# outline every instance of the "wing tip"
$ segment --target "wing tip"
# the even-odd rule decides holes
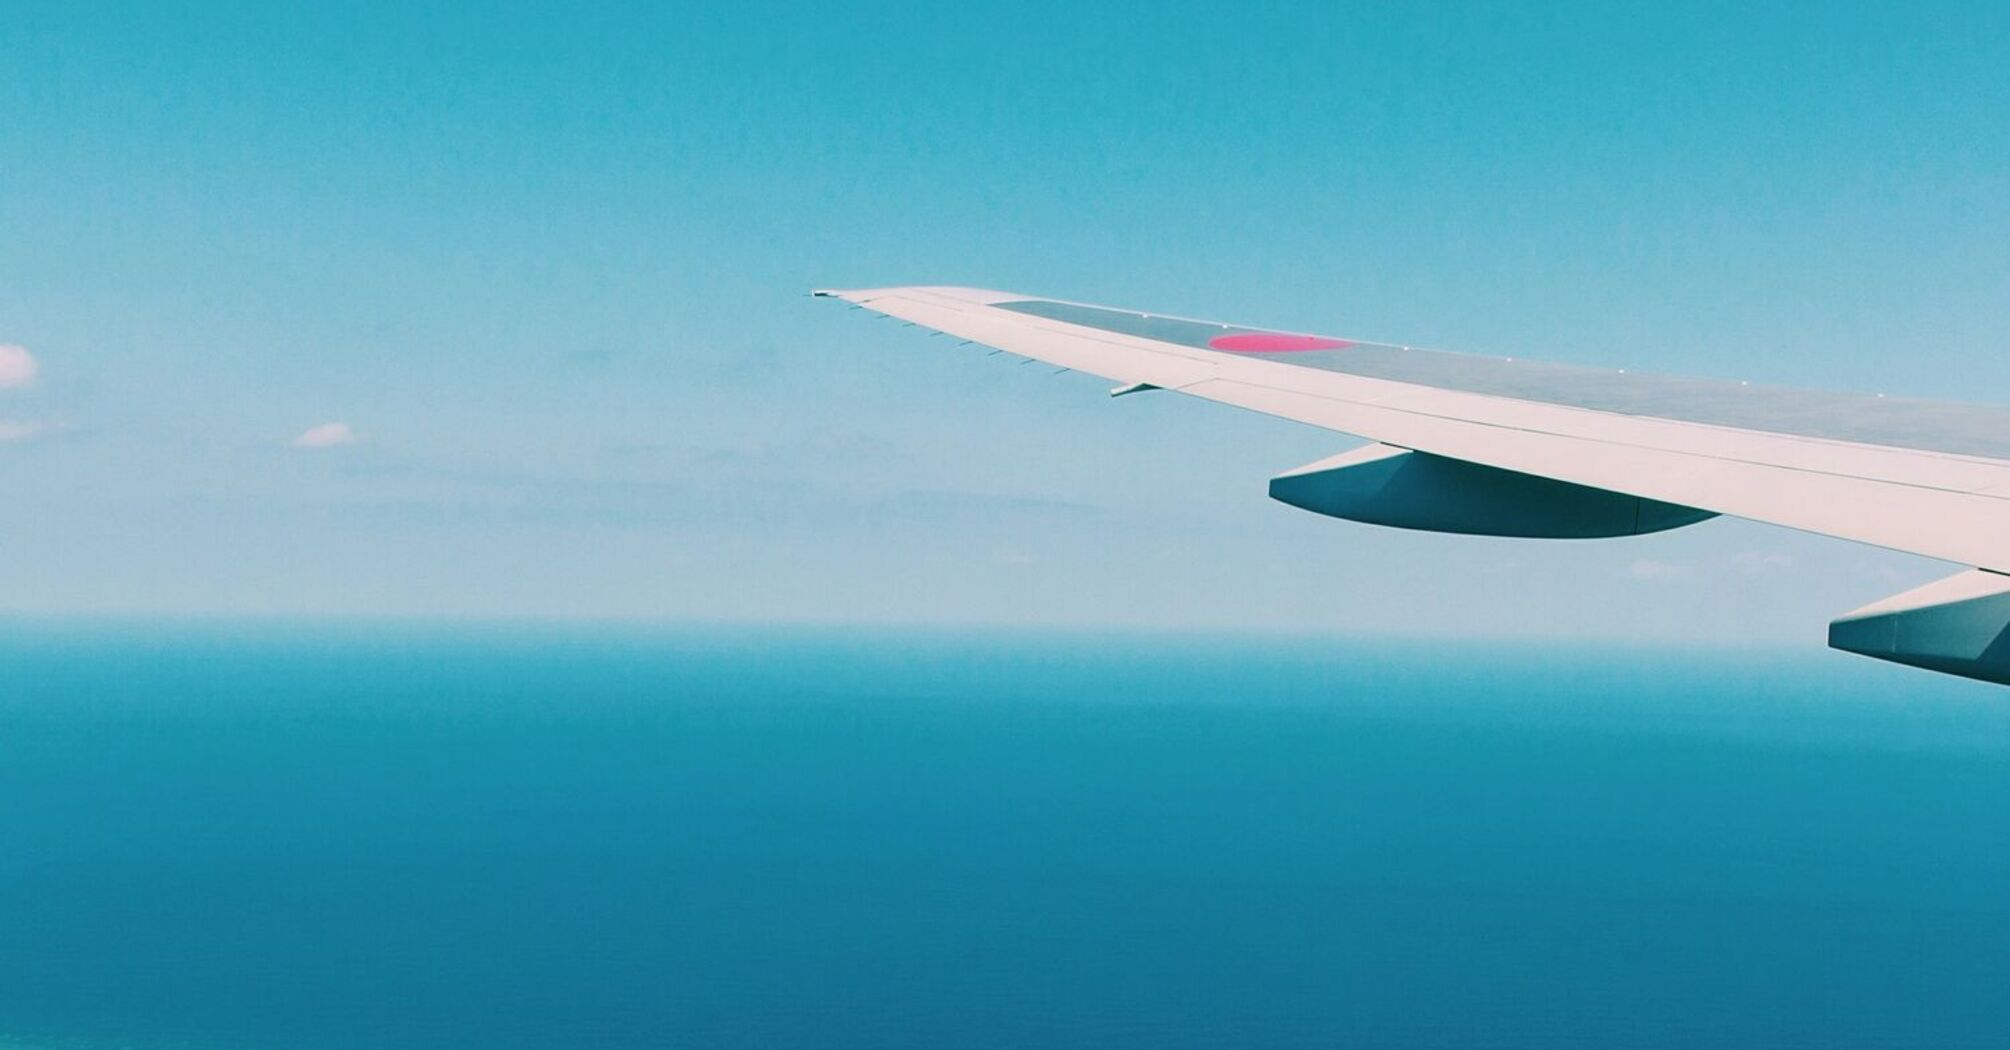
[[[935,285],[915,285],[856,289],[817,288],[806,293],[813,298],[833,298],[856,303],[864,303],[876,298],[888,296],[917,296],[940,301],[945,300],[955,303],[977,305],[990,305],[1033,298],[1029,296],[996,290],[959,286]]]

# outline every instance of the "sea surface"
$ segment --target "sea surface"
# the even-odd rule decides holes
[[[1210,636],[1001,632],[9,622],[0,634],[0,1048],[256,1050],[851,1047],[2010,1047],[2010,692],[1826,653]]]

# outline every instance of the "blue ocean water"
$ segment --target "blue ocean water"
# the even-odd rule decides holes
[[[1040,633],[15,624],[0,643],[0,1046],[333,1050],[479,1047],[2010,1046],[2010,693],[1830,654]]]

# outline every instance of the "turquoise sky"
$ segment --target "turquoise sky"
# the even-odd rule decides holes
[[[29,615],[85,613],[920,621],[1817,639],[1828,616],[1935,574],[1934,564],[1734,522],[1626,542],[1561,545],[1412,535],[1324,520],[1265,500],[1266,476],[1344,447],[1342,437],[1175,397],[1105,399],[1097,381],[982,356],[801,296],[810,286],[959,283],[1361,337],[1654,370],[1997,402],[2010,390],[2010,10],[2000,5],[1597,5],[743,4],[274,10],[279,5],[15,5],[0,23],[0,344],[27,348],[36,374],[0,367],[0,610]]]

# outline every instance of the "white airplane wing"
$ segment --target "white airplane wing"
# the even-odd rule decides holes
[[[2010,430],[2010,409],[1665,377],[1461,354],[1248,327],[976,289],[937,286],[814,292],[980,344],[1123,383],[1115,392],[1170,390],[1352,434],[1378,443],[1273,478],[1272,496],[1319,513],[1392,526],[1474,534],[1576,538],[1652,533],[1724,513],[1974,566],[1961,576],[1860,609],[1831,625],[1831,644],[1846,650],[2010,684]]]

